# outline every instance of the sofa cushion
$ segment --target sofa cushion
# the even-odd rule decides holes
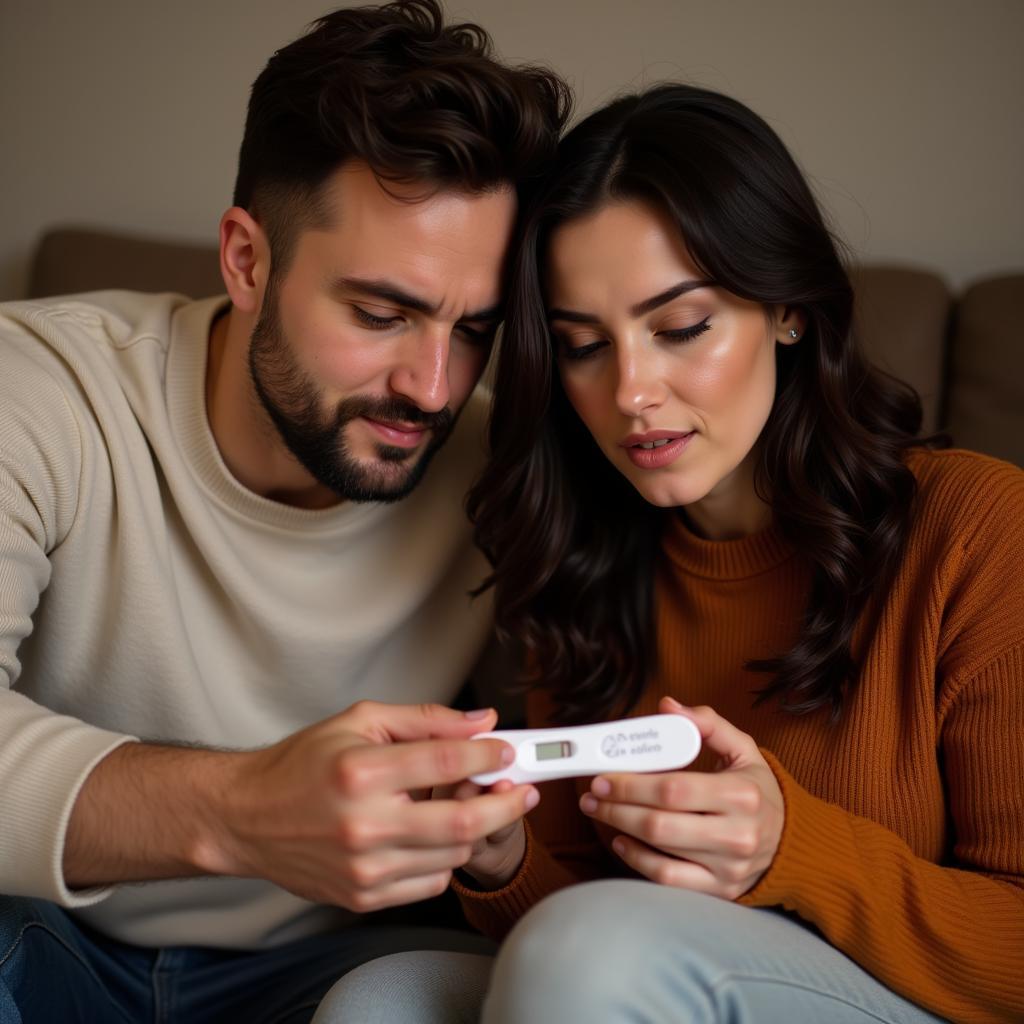
[[[224,289],[219,269],[219,255],[216,247],[149,239],[105,231],[63,227],[48,231],[39,242],[31,270],[29,288],[29,298],[67,294],[114,288],[146,292],[178,292],[194,299],[222,293]]]
[[[922,429],[927,434],[938,430],[943,413],[944,354],[947,338],[947,328],[953,300],[949,289],[941,277],[929,271],[886,265],[864,265],[851,270],[856,297],[855,318],[857,334],[866,355],[879,367],[913,386],[921,397],[924,413]]]
[[[1021,311],[1024,306],[1024,273],[985,279],[967,289],[959,303],[951,345],[951,371],[948,426],[956,445],[998,456],[1024,467],[1024,330],[1021,326]]]

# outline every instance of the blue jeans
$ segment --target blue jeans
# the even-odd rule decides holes
[[[358,925],[343,931],[310,937],[266,951],[238,951],[191,947],[148,949],[123,944],[85,928],[59,907],[43,900],[0,897],[0,1024],[136,1024],[140,1022],[208,1024],[243,1021],[247,1024],[296,1024],[310,1021],[321,999],[338,977],[372,959],[405,950],[428,949],[476,953],[493,952],[493,943],[457,929],[400,924]]]

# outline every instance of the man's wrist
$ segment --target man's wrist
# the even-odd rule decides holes
[[[244,819],[254,811],[247,806],[245,781],[252,757],[249,751],[211,752],[209,762],[194,766],[202,772],[193,782],[194,792],[198,793],[197,812],[185,854],[188,863],[197,875],[245,876],[247,872],[243,849]]]
[[[63,867],[66,884],[72,888],[193,876],[208,873],[232,873],[227,838],[227,798],[245,754],[189,748],[132,743],[117,748],[95,766],[79,792],[65,836]]]

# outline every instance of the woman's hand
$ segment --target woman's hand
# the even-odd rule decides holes
[[[495,890],[507,884],[517,873],[525,854],[526,840],[523,819],[520,818],[511,824],[473,843],[470,858],[460,869],[467,874],[484,890]],[[485,792],[485,788],[466,780],[456,786],[436,787],[432,794],[433,799],[444,799],[469,800]],[[493,794],[508,793],[517,788],[527,790],[524,801],[527,812],[536,806],[540,798],[538,790],[532,786],[518,786],[507,780],[502,780],[489,787],[489,792]]]
[[[659,704],[661,713],[685,713],[699,727],[704,746],[720,755],[715,773],[681,771],[653,774],[607,774],[596,777],[579,803],[584,813],[625,833],[613,840],[613,850],[635,871],[656,882],[734,899],[753,887],[767,870],[776,854],[784,823],[784,801],[776,779],[753,740],[708,707],[686,708],[667,696]]]

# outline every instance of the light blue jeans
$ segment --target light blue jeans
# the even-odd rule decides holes
[[[708,896],[634,880],[589,882],[560,892],[539,903],[516,925],[494,960],[486,956],[444,953],[403,953],[371,962],[343,977],[322,1002],[313,1024],[503,1024],[834,1024],[937,1024],[942,1020],[896,994],[822,939],[814,929],[780,911],[747,908]]]
[[[324,994],[340,976],[368,960],[401,950],[493,951],[493,943],[464,931],[404,924],[358,925],[340,932],[313,936],[266,951],[252,952],[189,947],[146,949],[123,944],[83,927],[59,907],[42,900],[0,897],[0,1024],[232,1024],[307,1024]]]

